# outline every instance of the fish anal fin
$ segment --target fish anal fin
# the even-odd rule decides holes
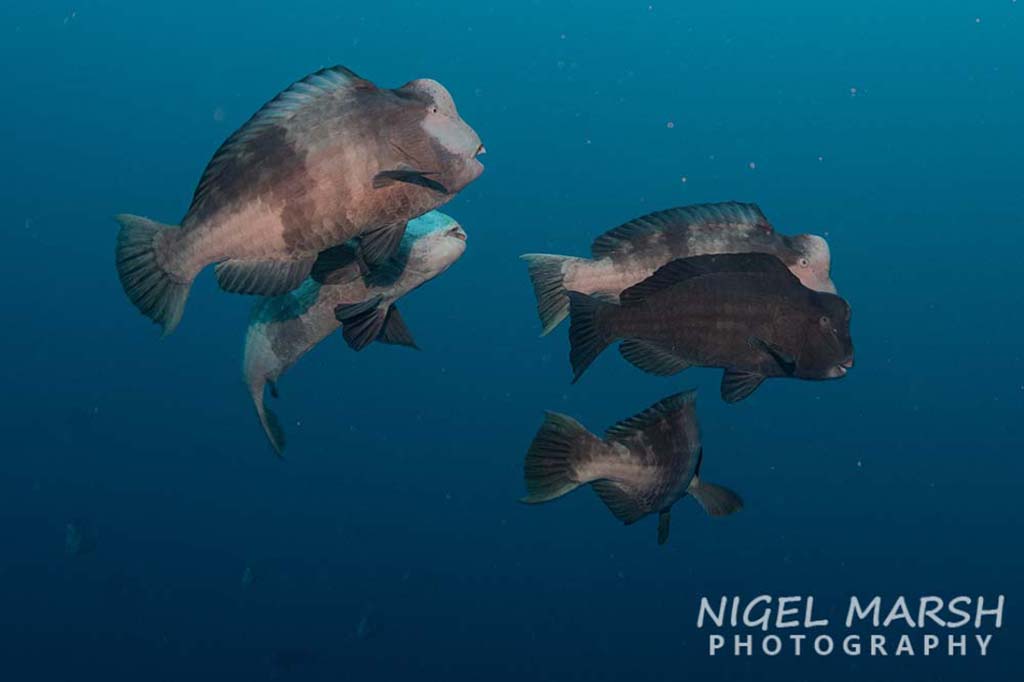
[[[419,350],[411,333],[398,310],[396,305],[391,305],[388,310],[378,339],[381,343],[404,346]]]
[[[271,260],[265,261],[230,259],[217,264],[215,268],[216,276],[221,289],[234,293],[267,296],[276,296],[293,290],[301,284],[309,274],[315,261],[315,256],[299,260]]]
[[[660,376],[669,376],[685,370],[690,366],[689,362],[654,343],[638,339],[627,339],[621,343],[619,347],[620,353],[626,360],[643,371]]]
[[[744,399],[751,395],[761,384],[766,379],[764,375],[742,370],[726,369],[723,375],[721,386],[721,396],[726,402],[733,403]]]
[[[626,488],[614,481],[603,479],[591,483],[594,490],[616,518],[627,525],[633,524],[648,513],[641,505],[637,498]]]

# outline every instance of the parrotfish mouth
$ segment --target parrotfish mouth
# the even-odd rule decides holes
[[[482,155],[486,153],[487,150],[486,150],[485,146],[481,143],[478,147],[473,156],[475,158]]]
[[[465,242],[467,239],[467,235],[461,226],[457,225],[448,230],[446,233],[447,235]]]
[[[845,376],[849,370],[854,366],[854,361],[853,356],[841,362],[831,370],[830,374],[832,378],[839,378]]]

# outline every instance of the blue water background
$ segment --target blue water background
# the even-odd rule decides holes
[[[0,212],[4,234],[0,500],[0,680],[368,680],[1017,679],[1021,644],[1024,399],[1022,288],[1024,213],[1024,7],[1009,0],[802,2],[149,2],[13,0],[0,6],[1,131]],[[323,343],[284,378],[276,406],[291,439],[285,462],[272,457],[240,379],[241,342],[251,300],[219,292],[209,271],[198,277],[179,330],[164,340],[123,296],[112,262],[118,212],[178,222],[207,159],[225,137],[273,94],[311,70],[342,63],[384,87],[428,76],[444,82],[488,148],[485,174],[445,208],[469,232],[468,252],[447,274],[407,298],[402,311],[423,352],[378,345],[356,355],[337,337]],[[781,232],[826,234],[833,250],[833,278],[853,306],[857,367],[841,382],[772,381],[738,406],[719,401],[719,371],[695,369],[668,379],[641,374],[609,350],[571,387],[565,325],[542,340],[521,252],[585,255],[592,237],[634,216],[670,206],[731,199],[757,202]],[[670,544],[657,547],[653,518],[625,529],[584,489],[541,509],[522,506],[522,457],[546,408],[571,414],[596,431],[688,386],[699,387],[708,479],[736,488],[748,505],[732,519],[710,520],[689,500],[676,507]],[[848,595],[1008,595],[1007,617],[986,658],[709,658],[695,620],[700,595],[812,594],[838,618]],[[64,556],[64,523],[85,517],[97,528],[97,551],[78,558]]]

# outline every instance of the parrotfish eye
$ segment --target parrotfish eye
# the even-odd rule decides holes
[[[809,266],[809,262],[807,258],[805,257],[801,257],[798,262],[800,266],[805,268]]]
[[[436,105],[432,105],[430,109],[431,113],[438,113],[439,110],[437,106]]]
[[[821,316],[819,320],[819,325],[824,329],[832,329],[831,319],[827,316]]]

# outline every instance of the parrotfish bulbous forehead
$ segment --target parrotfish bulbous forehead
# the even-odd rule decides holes
[[[835,294],[837,290],[830,277],[831,261],[830,248],[825,238],[812,234],[803,234],[792,237],[791,244],[796,251],[801,254],[802,258],[797,268],[793,270],[804,286],[817,291]]]
[[[421,216],[408,222],[403,241],[409,240],[410,244],[417,239],[432,233],[446,230],[459,226],[458,222],[449,216],[438,211],[431,211]]]
[[[401,90],[407,90],[418,94],[435,105],[440,113],[455,117],[459,116],[458,115],[453,98],[446,88],[438,82],[432,79],[416,79],[402,86]]]

